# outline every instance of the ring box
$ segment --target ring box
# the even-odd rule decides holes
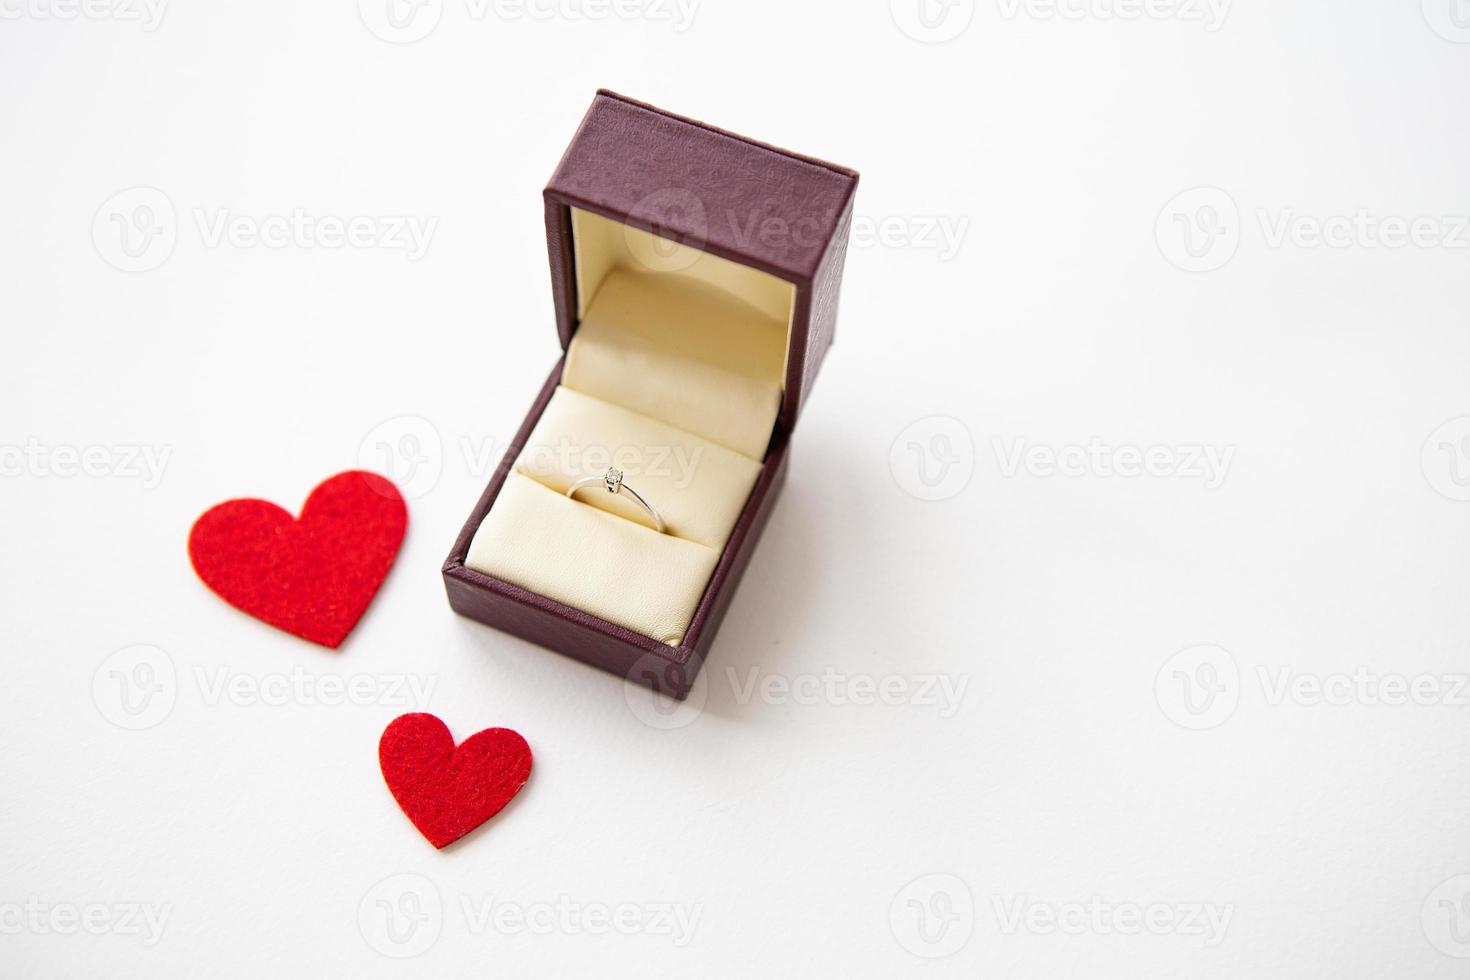
[[[833,336],[858,175],[854,171],[769,146],[604,90],[599,91],[543,194],[555,318],[563,351],[441,569],[451,607],[458,613],[681,699],[693,685],[783,484],[790,438]],[[729,498],[725,523],[707,521],[704,507],[680,528],[676,519],[667,539],[608,508],[598,489],[567,498],[561,481],[602,472],[555,472],[528,461],[526,452],[544,432],[590,406],[638,432],[669,431],[703,463],[695,475]],[[699,490],[682,495],[630,472],[627,481],[663,510],[693,500]],[[663,574],[688,576],[668,586],[667,605],[652,613],[639,605],[663,600]],[[603,582],[609,594],[589,593]]]

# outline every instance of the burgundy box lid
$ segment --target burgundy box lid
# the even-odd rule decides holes
[[[569,207],[582,209],[771,274],[795,286],[785,389],[779,423],[789,433],[831,340],[858,176],[849,169],[782,150],[603,90],[599,91],[544,193],[553,289],[560,338],[564,349],[577,328],[578,304]]]

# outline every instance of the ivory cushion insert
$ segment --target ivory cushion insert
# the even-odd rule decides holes
[[[661,513],[668,534],[718,550],[723,548],[761,470],[759,462],[681,430],[563,386],[556,390],[515,464],[516,471],[564,494],[571,484],[582,477],[601,477],[609,466],[622,470],[626,484],[639,493]],[[632,501],[596,486],[578,491],[576,501],[640,523],[650,523],[645,513]]]
[[[719,551],[694,542],[658,532],[627,519],[581,503],[520,473],[511,472],[474,538],[465,562],[469,567],[676,647],[682,640],[720,555]]]

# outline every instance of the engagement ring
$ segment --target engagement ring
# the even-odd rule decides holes
[[[578,490],[601,485],[609,493],[627,495],[645,510],[653,522],[655,529],[661,533],[665,533],[665,525],[659,513],[638,493],[623,482],[623,471],[610,467],[602,477],[585,477],[574,482],[567,491],[567,497],[572,498]]]

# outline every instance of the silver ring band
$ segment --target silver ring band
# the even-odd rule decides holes
[[[598,486],[613,494],[626,494],[645,510],[659,533],[665,533],[665,524],[658,511],[638,493],[624,483],[622,471],[610,467],[603,476],[581,478],[570,485],[565,496],[572,498],[578,490]]]

